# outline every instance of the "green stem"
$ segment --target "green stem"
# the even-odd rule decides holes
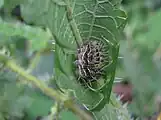
[[[33,59],[32,60],[32,61],[29,66],[27,70],[29,74],[31,71],[32,73],[32,71],[36,66],[40,59],[41,52],[37,52]]]
[[[63,94],[60,92],[48,87],[45,83],[33,76],[29,74],[22,68],[18,66],[15,62],[11,60],[7,57],[3,55],[0,54],[0,62],[4,63],[6,67],[10,68],[13,71],[17,73],[23,77],[24,77],[26,81],[32,83],[32,85],[36,86],[38,88],[45,94],[55,100],[61,103],[63,103],[64,107],[67,108],[77,115],[83,120],[92,120],[92,117],[90,116],[84,111],[77,106],[71,98],[69,98],[69,96],[65,94]]]
[[[72,8],[70,6],[69,0],[65,0],[67,13],[67,17],[70,24],[70,26],[72,30],[73,34],[75,37],[76,42],[78,46],[83,42],[78,29],[77,26],[77,25],[74,19],[72,13],[73,15],[72,10]]]
[[[53,120],[54,119],[55,120],[59,120],[59,115],[61,111],[61,110],[60,106],[61,107],[60,103],[56,102],[55,104],[51,109],[50,119]]]

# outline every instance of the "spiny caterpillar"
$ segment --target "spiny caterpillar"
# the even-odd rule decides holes
[[[105,74],[105,70],[106,66],[110,63],[109,46],[108,45],[101,41],[94,40],[90,40],[85,42],[78,48],[77,53],[77,60],[75,61],[78,71],[79,76],[82,80],[83,79],[88,82],[91,81],[95,81],[97,80]]]

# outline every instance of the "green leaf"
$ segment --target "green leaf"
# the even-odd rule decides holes
[[[71,7],[73,11],[73,15],[81,36],[83,40],[87,39],[91,39],[93,38],[99,40],[109,40],[110,43],[114,45],[114,47],[112,51],[112,58],[114,62],[117,58],[117,43],[119,39],[121,29],[119,29],[122,24],[125,23],[126,16],[125,13],[112,6],[110,2],[104,1],[96,1],[98,2],[83,0],[85,1],[80,0],[82,1],[71,2]],[[100,90],[103,90],[104,99],[100,98],[101,102],[96,100],[98,104],[95,106],[96,107],[91,109],[95,110],[99,110],[108,102],[111,90],[111,87],[113,83],[112,81],[113,81],[111,76],[111,83],[106,85],[105,87]],[[113,67],[111,70],[111,75],[114,76],[115,68],[116,67],[113,63]],[[125,14],[120,14],[120,13],[124,13]],[[120,19],[115,19],[118,18]]]
[[[5,81],[7,83],[2,83],[3,85],[2,90],[0,90],[0,95],[1,93],[0,100],[0,115],[1,115],[5,118],[15,118],[13,117],[19,118],[23,118],[24,114],[24,110],[31,104],[31,99],[27,96],[23,95],[24,93],[24,89],[22,87],[18,87],[15,83],[8,83]]]
[[[95,120],[120,120],[118,119],[123,120],[130,120],[130,116],[127,109],[126,105],[122,106],[121,102],[116,97],[114,94],[111,94],[111,102],[109,104],[105,105],[105,106],[101,111],[97,112],[93,112],[93,114],[95,118]]]
[[[80,1],[78,0],[77,4],[75,3],[73,3],[73,15],[77,24],[79,30],[82,37],[83,38],[87,39],[90,37],[96,38],[99,40],[104,39],[101,37],[103,37],[111,42],[113,42],[119,40],[119,30],[116,28],[119,27],[118,23],[115,18],[120,17],[119,10],[112,6],[110,2],[102,1],[98,2],[100,1],[95,2],[93,1],[88,0],[90,1],[83,0],[85,1]]]
[[[68,52],[67,50],[73,50],[76,54],[77,44],[78,39],[79,33],[83,40],[88,39],[94,38],[98,40],[109,41],[113,47],[111,50],[113,61],[117,61],[117,56],[118,42],[120,38],[120,34],[125,26],[126,20],[126,16],[124,12],[120,10],[115,5],[120,2],[120,0],[116,1],[112,1],[112,3],[106,0],[101,1],[97,0],[75,0],[65,1],[66,5],[59,5],[56,1],[48,0],[45,1],[41,0],[36,1],[32,0],[26,4],[22,4],[22,14],[25,20],[29,23],[33,23],[37,25],[41,25],[49,28],[51,31],[56,42],[56,63],[55,67],[57,83],[58,83],[59,87],[66,89],[73,89],[75,92],[78,99],[89,108],[93,109],[97,106],[98,110],[102,108],[108,101],[109,99],[115,71],[116,67],[113,63],[112,69],[109,68],[111,79],[111,83],[105,86],[103,90],[110,92],[107,97],[106,92],[94,91],[85,88],[79,84],[73,73],[74,63],[75,59],[75,55]],[[32,9],[32,12],[28,11]],[[43,8],[40,6],[44,6]],[[102,104],[102,100],[104,101]]]
[[[28,108],[26,109],[27,115],[25,118],[25,120],[33,120],[38,116],[47,116],[51,110],[51,108],[54,104],[54,101],[50,99],[46,96],[42,95],[44,94],[37,93],[33,90],[29,90],[28,93],[30,97],[31,97],[33,101],[32,105]],[[78,120],[77,116],[69,111],[65,110],[60,113],[61,119],[62,120]]]
[[[0,34],[7,37],[5,37],[3,38],[14,36],[20,36],[24,37],[29,40],[31,41],[31,50],[39,50],[43,48],[45,48],[46,45],[48,40],[50,39],[50,37],[49,33],[45,31],[39,27],[32,27],[24,24],[16,23],[10,23],[2,21],[0,21]],[[2,39],[1,42],[7,39]]]
[[[71,50],[76,49],[76,44],[75,44],[73,35],[70,29],[70,24],[69,26],[68,21],[66,17],[66,14],[64,14],[66,10],[65,7],[62,6],[58,4],[52,0],[45,0],[47,1],[40,0],[34,1],[36,0],[32,0],[27,3],[29,4],[24,4],[20,7],[22,7],[22,16],[24,17],[25,21],[29,23],[33,23],[37,25],[42,25],[49,28],[51,30],[56,42],[64,48],[73,49]],[[72,40],[72,44],[70,43]],[[43,7],[43,8],[41,7],[42,5]],[[64,21],[63,22],[63,23],[60,22]],[[33,12],[30,12],[31,11]]]

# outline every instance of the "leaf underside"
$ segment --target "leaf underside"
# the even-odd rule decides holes
[[[51,30],[56,42],[55,59],[56,57],[55,67],[57,83],[60,88],[67,89],[73,89],[75,92],[78,99],[79,100],[91,109],[94,107],[105,97],[104,102],[99,104],[100,107],[97,106],[96,110],[100,110],[109,100],[110,95],[107,91],[111,90],[113,81],[104,88],[102,93],[98,92],[91,91],[90,89],[86,89],[78,82],[73,74],[74,61],[75,55],[69,54],[67,50],[71,50],[76,53],[77,47],[76,41],[70,26],[69,21],[67,17],[66,4],[61,1],[59,2],[55,0],[39,0],[35,1],[31,0],[26,4],[22,4],[22,14],[25,20],[29,23],[35,23],[35,24],[48,27]],[[120,3],[120,0],[109,0],[111,1],[105,0],[70,0],[69,4],[71,9],[73,13],[72,14],[75,22],[79,31],[80,35],[83,40],[93,39],[108,41],[114,45],[115,52],[117,52],[118,43],[120,35],[120,33],[124,27],[126,22],[126,14],[115,6]],[[111,76],[115,71],[115,65],[110,71]],[[112,57],[113,61],[116,61],[117,56]],[[29,8],[31,12],[27,11]],[[116,55],[118,53],[111,53]],[[109,96],[105,96],[106,93]]]

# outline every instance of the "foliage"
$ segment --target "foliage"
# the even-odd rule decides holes
[[[123,114],[123,119],[130,119],[125,117],[128,113],[126,109],[122,107],[116,98],[111,95],[111,91],[115,76],[115,72],[119,49],[119,41],[122,35],[122,32],[126,24],[126,14],[119,7],[121,0],[102,0],[104,1],[96,0],[60,0],[62,1],[54,0],[18,0],[14,1],[10,0],[6,0],[2,2],[4,9],[4,17],[1,18],[0,25],[0,31],[1,45],[5,45],[10,50],[12,59],[20,66],[27,71],[22,71],[21,68],[12,65],[13,62],[6,63],[12,70],[22,75],[14,73],[13,74],[15,81],[10,78],[9,80],[20,86],[21,89],[28,89],[21,92],[26,96],[18,95],[23,97],[22,102],[25,98],[25,106],[19,105],[17,102],[19,97],[16,97],[16,99],[13,103],[17,105],[18,113],[24,112],[20,117],[20,119],[26,119],[24,113],[29,114],[34,108],[26,106],[27,103],[37,104],[29,100],[24,97],[28,96],[39,101],[35,96],[30,95],[31,92],[36,92],[38,95],[40,91],[35,88],[27,81],[25,83],[24,79],[31,78],[34,85],[41,86],[40,90],[44,90],[43,84],[36,82],[34,83],[35,78],[27,74],[34,74],[35,72],[37,60],[40,56],[46,56],[43,54],[54,54],[54,60],[52,59],[51,63],[47,63],[45,58],[45,64],[51,64],[55,62],[54,66],[50,66],[53,70],[51,74],[46,78],[43,75],[39,74],[35,76],[49,81],[47,85],[52,87],[63,92],[65,97],[68,91],[73,91],[72,95],[78,103],[83,104],[86,108],[92,112],[96,119],[106,119],[110,116],[114,119],[119,119],[115,116]],[[86,40],[90,39],[94,38],[100,41],[106,42],[109,47],[109,53],[112,63],[106,70],[107,75],[103,79],[99,80],[101,83],[95,82],[96,87],[90,86],[85,88],[78,82],[78,78],[73,73],[75,56],[78,46]],[[20,5],[22,17],[26,23],[22,23],[12,17],[11,12],[17,5]],[[54,52],[52,52],[49,43],[52,38],[53,40]],[[7,108],[7,116],[12,117],[12,107],[8,112]],[[40,99],[46,99],[48,98],[40,93]],[[20,49],[21,44],[27,45],[27,47]],[[48,106],[48,104],[43,102],[41,106]],[[5,79],[2,85],[8,85]],[[108,114],[103,118],[99,118],[103,114]],[[24,58],[28,61],[24,66]],[[17,118],[20,115],[14,113]],[[22,54],[23,59],[19,59]],[[7,88],[12,91],[12,87]],[[5,93],[5,88],[1,93]],[[13,94],[15,98],[17,92]],[[53,100],[49,102],[53,105]],[[8,107],[13,106],[8,103]],[[45,94],[50,95],[50,93],[46,93],[43,91]],[[9,100],[13,98],[5,98]],[[7,73],[10,72],[7,68]],[[56,84],[55,86],[50,83]],[[28,75],[28,77],[23,75]],[[31,68],[35,68],[31,70]],[[35,111],[40,109],[36,109]]]
[[[158,24],[161,19],[160,14],[160,5],[157,0],[155,1],[144,0],[142,1],[129,2],[129,0],[127,0],[128,5],[124,4],[123,8],[127,10],[129,18],[128,23],[124,31],[125,37],[120,43],[121,44],[120,53],[124,58],[125,59],[120,62],[122,67],[121,69],[119,68],[116,75],[118,76],[126,77],[128,76],[133,85],[134,94],[134,98],[132,104],[129,106],[131,111],[135,113],[143,119],[144,116],[150,116],[155,112],[157,111],[155,104],[155,99],[157,95],[160,95],[160,86],[159,88],[160,82],[160,37],[160,25]]]

